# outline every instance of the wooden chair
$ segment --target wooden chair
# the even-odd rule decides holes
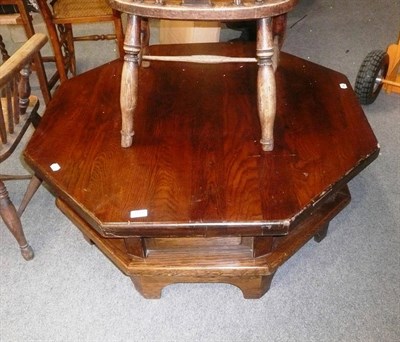
[[[106,0],[53,0],[50,6],[47,0],[37,0],[41,12],[46,25],[53,48],[55,56],[57,69],[62,83],[68,78],[69,71],[74,77],[76,74],[76,62],[74,45],[74,41],[103,40],[117,39],[119,53],[123,57],[123,33],[120,13],[111,9],[108,5]],[[105,22],[110,21],[114,23],[115,30],[115,34],[92,35],[80,37],[75,37],[73,34],[72,25],[75,24]]]
[[[0,67],[0,87],[1,91],[0,122],[0,163],[12,155],[31,123],[36,127],[41,117],[37,113],[39,102],[37,97],[31,95],[29,80],[31,62],[38,53],[40,49],[47,41],[47,37],[42,34],[35,34],[14,54],[3,63]],[[35,176],[32,177],[25,195],[17,212],[9,197],[7,190],[3,181],[6,180],[27,178],[27,176],[13,176],[0,174],[0,215],[6,225],[16,239],[20,247],[22,256],[27,260],[32,259],[34,254],[25,237],[21,224],[20,217],[35,192],[42,181]]]
[[[0,11],[0,25],[22,25],[28,38],[32,37],[35,33],[32,21],[32,17],[29,12],[29,9],[25,0],[0,0],[0,7],[11,7],[13,13],[3,14]],[[34,68],[37,74],[38,79],[39,83],[45,103],[47,104],[51,98],[50,90],[52,87],[51,83],[48,82],[42,58],[39,51],[34,57]]]

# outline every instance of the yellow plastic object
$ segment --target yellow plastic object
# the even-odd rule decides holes
[[[387,74],[383,81],[382,79],[383,87],[387,93],[395,92],[396,93],[400,93],[400,33],[399,38],[397,44],[392,44],[388,47],[387,52],[389,56],[389,64]]]

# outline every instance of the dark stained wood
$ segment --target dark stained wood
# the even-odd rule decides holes
[[[140,237],[132,237],[124,239],[125,246],[128,254],[129,255],[135,257],[145,258],[147,253],[146,244],[144,238]]]
[[[265,154],[258,145],[259,127],[256,104],[257,64],[202,65],[154,62],[147,68],[139,68],[139,80],[147,86],[139,89],[136,119],[135,147],[127,149],[120,148],[120,128],[119,89],[122,61],[116,61],[81,75],[62,85],[46,112],[25,153],[26,161],[72,208],[103,236],[114,237],[142,236],[147,237],[162,237],[272,236],[283,235],[294,229],[303,216],[307,216],[320,204],[322,199],[342,187],[377,156],[379,149],[376,139],[345,76],[310,62],[283,53],[276,73],[278,94],[277,105],[275,151]],[[194,44],[149,47],[151,54],[206,54],[212,51],[229,56],[253,56],[255,48],[250,44]],[[148,217],[130,219],[130,210],[148,209]],[[62,169],[54,173],[49,166],[57,162]],[[340,89],[340,83],[345,83],[349,89]]]
[[[260,126],[258,118],[256,88],[257,64],[196,65],[188,63],[151,62],[146,68],[137,66],[139,81],[147,86],[138,89],[135,146],[126,150],[120,147],[120,124],[119,98],[122,62],[115,61],[63,83],[50,105],[24,153],[26,160],[36,173],[47,182],[56,195],[58,207],[119,269],[131,278],[137,290],[147,298],[159,298],[163,287],[178,282],[221,282],[239,286],[245,298],[259,298],[268,290],[275,272],[312,237],[319,241],[325,237],[329,222],[351,201],[347,183],[374,159],[379,151],[378,143],[346,78],[341,74],[282,52],[280,64],[276,72],[278,100],[277,105],[275,149],[270,153],[263,153],[258,141]],[[232,56],[251,56],[255,45],[199,44],[195,45],[157,46],[147,48],[150,54],[206,54],[210,51]],[[57,172],[50,168],[55,162],[61,167]]]
[[[280,51],[283,45],[285,38],[287,23],[287,13],[273,17],[273,27],[274,37],[277,37],[278,42],[278,50]]]
[[[321,242],[327,235],[328,230],[329,226],[328,222],[315,236],[314,234],[314,240],[317,242]]]
[[[191,277],[187,276],[176,278],[176,282],[183,283],[195,283],[199,281],[209,283],[227,283],[238,287],[242,292],[245,299],[256,299],[260,298],[269,290],[274,274],[270,274],[271,275],[244,278],[224,277],[211,277],[205,278]],[[136,289],[141,295],[147,299],[157,299],[161,298],[162,290],[166,286],[171,284],[171,277],[162,276],[158,276],[131,276],[131,279]]]
[[[265,255],[272,251],[272,250],[274,239],[273,237],[265,237],[255,236],[257,237],[253,237],[253,243],[252,247],[253,257],[257,257]]]
[[[164,239],[145,239],[154,242],[147,245],[147,259],[133,257],[127,253],[125,239],[111,238],[105,238],[92,229],[88,223],[59,198],[56,203],[61,210],[83,233],[89,239],[124,273],[131,278],[137,290],[146,298],[160,298],[162,288],[170,284],[179,283],[205,282],[210,283],[226,283],[234,285],[241,289],[245,298],[260,298],[269,289],[273,276],[279,267],[310,239],[319,233],[323,227],[345,207],[350,202],[350,195],[346,185],[343,189],[325,199],[323,204],[309,216],[303,219],[293,232],[283,237],[277,237],[271,252],[258,258],[254,258],[252,249],[247,246],[239,243],[230,237],[214,239],[198,239],[188,244],[189,238],[172,238],[170,244]],[[223,244],[224,238],[227,243]]]

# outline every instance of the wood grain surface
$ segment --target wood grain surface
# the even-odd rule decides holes
[[[346,77],[339,73],[282,52],[279,67],[276,72],[277,86],[277,112],[275,124],[275,150],[263,153],[259,144],[260,128],[257,111],[256,87],[257,65],[249,63],[231,63],[220,65],[209,65],[152,61],[148,68],[139,67],[139,83],[134,142],[130,149],[120,148],[121,111],[119,106],[120,80],[122,61],[118,60],[83,74],[61,85],[25,151],[26,161],[54,190],[62,199],[103,236],[125,237],[132,236],[192,236],[204,237],[236,235],[247,236],[283,235],[294,229],[303,216],[309,215],[327,195],[340,189],[376,157],[379,150],[376,139]],[[154,55],[178,55],[207,54],[254,57],[254,44],[226,44],[151,46],[148,53]],[[147,208],[148,217],[130,219],[130,211]],[[49,166],[57,162],[62,169],[54,173]]]

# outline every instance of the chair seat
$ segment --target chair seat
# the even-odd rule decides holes
[[[73,0],[57,0],[53,7],[54,11],[54,19],[75,18],[88,17],[101,16],[105,16],[112,15],[112,10],[105,0],[87,0],[78,2]]]

